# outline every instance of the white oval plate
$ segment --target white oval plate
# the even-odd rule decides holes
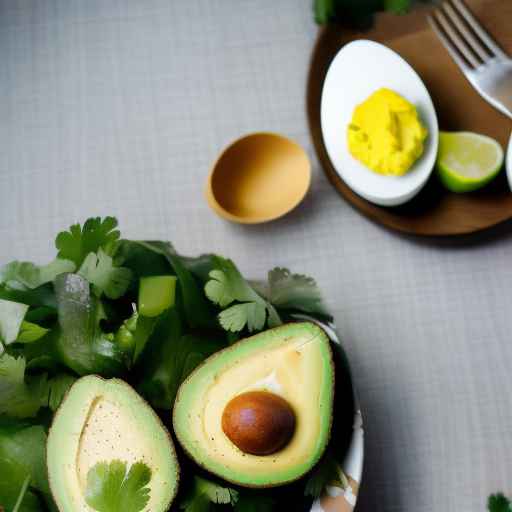
[[[406,202],[416,195],[426,183],[431,174],[435,164],[438,144],[438,123],[435,109],[428,91],[417,73],[402,57],[384,45],[368,40],[358,40],[345,45],[334,58],[327,73],[322,92],[321,107],[321,123],[323,138],[328,154],[334,167],[344,182],[358,194],[369,201],[384,206],[395,206]],[[381,87],[386,87],[394,90],[416,106],[419,114],[429,133],[423,154],[406,175],[397,177],[379,175],[371,171],[350,155],[346,138],[346,131],[356,105],[365,100],[368,96]]]

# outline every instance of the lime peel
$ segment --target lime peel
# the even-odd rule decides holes
[[[503,165],[504,153],[500,144],[490,137],[470,132],[440,132],[439,141],[439,149],[436,164],[438,175],[444,186],[450,190],[458,193],[476,190],[490,182],[499,172]]]

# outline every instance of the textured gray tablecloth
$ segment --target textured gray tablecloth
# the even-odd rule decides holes
[[[214,251],[231,256],[246,274],[259,277],[276,264],[316,276],[332,309],[351,361],[365,416],[367,458],[359,511],[482,511],[488,493],[498,489],[512,491],[512,237],[506,233],[480,244],[454,246],[420,242],[397,236],[367,221],[341,200],[322,174],[312,148],[305,115],[305,84],[310,54],[317,32],[310,11],[310,0],[81,0],[2,0],[0,8],[0,261],[21,258],[43,262],[53,256],[52,238],[58,230],[92,215],[116,214],[126,237],[169,239],[184,253]],[[314,163],[313,189],[300,209],[282,220],[258,227],[241,227],[221,221],[208,208],[201,194],[209,166],[221,148],[237,136],[255,130],[270,130],[284,133],[305,145]]]

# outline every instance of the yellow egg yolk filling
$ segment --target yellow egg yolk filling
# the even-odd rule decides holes
[[[400,176],[405,174],[422,154],[424,149],[424,142],[428,135],[428,131],[423,125],[420,120],[415,106],[398,94],[388,88],[380,88],[355,108],[347,133],[348,144],[349,150],[353,157],[378,174],[393,176]]]

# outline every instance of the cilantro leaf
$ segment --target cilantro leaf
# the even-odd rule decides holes
[[[14,261],[6,265],[0,269],[0,282],[9,283],[13,281],[20,284],[29,289],[37,288],[46,283],[53,281],[56,276],[62,273],[75,271],[76,266],[72,261],[57,258],[45,266],[38,266],[30,262],[26,262]]]
[[[27,492],[30,481],[30,475],[25,478],[25,479],[20,490],[20,492],[17,499],[15,504],[12,510],[12,512],[19,512],[23,501]]]
[[[65,373],[61,373],[53,377],[46,382],[44,388],[41,399],[41,406],[48,407],[54,412],[57,410],[65,395],[71,386],[76,381],[76,377],[70,375]]]
[[[505,497],[502,493],[498,493],[490,496],[488,500],[488,508],[489,512],[512,512],[512,504],[509,499]]]
[[[93,286],[95,293],[99,298],[103,292],[109,299],[116,299],[124,295],[129,286],[132,276],[131,270],[127,268],[114,266],[112,257],[108,256],[101,247],[96,254],[91,252],[87,255],[77,273],[88,280]]]
[[[412,6],[412,0],[314,0],[314,11],[315,21],[320,24],[326,24],[332,22],[344,22],[361,27],[370,25],[374,13],[384,10],[400,14],[405,12]]]
[[[180,509],[190,512],[208,512],[210,509],[209,504],[229,504],[234,505],[238,499],[238,491],[228,487],[223,487],[215,483],[195,475],[192,488],[182,503],[180,503]]]
[[[31,343],[38,340],[48,333],[49,330],[38,325],[34,323],[26,321],[22,321],[18,335],[16,339],[16,343]]]
[[[101,247],[107,255],[112,255],[115,249],[121,233],[115,229],[118,225],[117,220],[113,217],[106,217],[102,220],[99,216],[95,218],[89,218],[82,227],[78,224],[72,225],[68,231],[61,232],[56,236],[55,244],[58,251],[58,258],[70,260],[75,263],[77,268],[81,266],[84,260],[90,252],[96,253]]]
[[[232,305],[219,314],[219,320],[223,328],[228,331],[237,332],[242,330],[246,325],[250,332],[263,329],[267,320],[270,326],[280,325],[281,321],[277,312],[274,307],[257,293],[243,277],[232,261],[218,256],[213,257],[215,269],[210,272],[210,279],[205,286],[205,295],[222,309],[236,301],[240,303]]]
[[[235,512],[272,512],[274,509],[275,501],[272,496],[267,493],[247,490],[243,490],[239,495],[239,498],[234,507]]]
[[[99,512],[140,512],[147,505],[150,495],[149,483],[151,478],[151,470],[143,461],[132,464],[128,472],[126,461],[114,460],[109,463],[105,462],[98,462],[88,471],[85,498],[88,505]]]
[[[40,407],[40,398],[44,388],[45,382],[45,377],[35,377],[29,383],[25,382],[25,372],[26,362],[23,357],[16,358],[4,352],[0,357],[0,414],[5,414],[19,418],[35,416]]]
[[[0,299],[0,341],[7,345],[8,345],[14,342],[18,336],[24,318],[30,306],[21,303]]]
[[[336,484],[345,488],[346,484],[345,479],[342,475],[341,469],[333,456],[331,452],[327,452],[310,474],[305,486],[304,495],[313,497],[315,499],[320,497],[322,493],[329,484]]]
[[[303,312],[330,316],[323,303],[320,290],[313,278],[299,274],[292,274],[288,269],[276,267],[268,273],[268,283],[264,285],[255,284],[257,290],[270,302],[276,307],[282,309],[298,310]]]
[[[385,10],[399,14],[403,14],[408,11],[411,6],[411,0],[384,0],[384,10]]]

